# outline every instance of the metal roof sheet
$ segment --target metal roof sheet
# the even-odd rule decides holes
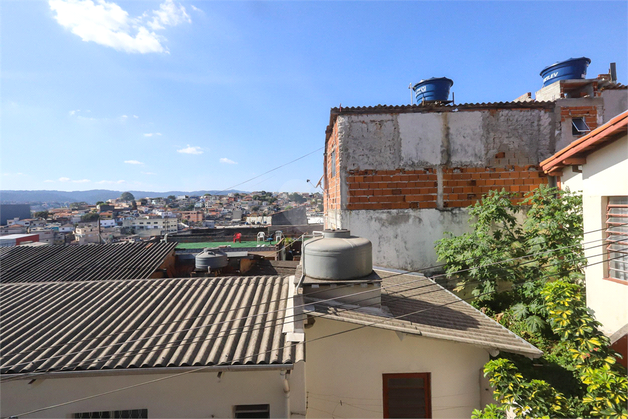
[[[230,277],[226,278],[193,278],[78,282],[0,285],[3,298],[0,305],[3,326],[0,341],[2,349],[0,372],[6,374],[63,371],[231,365],[290,364],[303,359],[303,345],[286,342],[282,329],[289,290],[289,279],[280,277]]]
[[[532,357],[538,357],[542,355],[541,351],[431,280],[422,275],[410,274],[399,274],[392,272],[375,270],[382,280],[381,310],[375,310],[373,306],[358,310],[353,306],[341,306],[337,302],[331,303],[320,302],[312,298],[305,297],[305,303],[312,304],[307,306],[305,312],[312,315],[329,317],[333,319],[357,324],[381,328],[428,337],[459,342],[526,355]]]
[[[133,243],[65,246],[30,247],[17,246],[4,248],[0,253],[0,283],[61,281],[125,279],[138,279],[150,277],[163,262],[167,255],[174,251],[177,243],[147,242]]]

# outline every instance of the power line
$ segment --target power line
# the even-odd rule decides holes
[[[219,191],[214,194],[218,196],[221,192],[225,192],[239,186],[249,182],[279,169],[293,163],[313,154],[324,149],[324,147],[320,147],[320,148],[308,153],[288,162],[276,167],[261,174],[248,179],[244,181],[234,185],[230,187]]]
[[[211,316],[242,309],[244,307],[237,307],[229,309],[205,314],[203,316],[191,317],[184,319],[170,322],[166,322],[137,329],[132,329],[99,336],[88,337],[81,340],[72,341],[46,347],[40,347],[27,351],[16,352],[5,354],[4,357],[34,352],[92,340],[100,338],[109,337],[131,332],[135,332],[161,326],[204,317]],[[161,334],[144,337],[124,342],[120,342],[105,346],[92,347],[68,354],[55,356],[47,359],[52,359],[63,356],[74,355],[89,351],[128,344],[163,336],[220,325],[226,323],[278,312],[282,309],[278,309],[270,312],[258,313],[252,316],[248,316],[205,325],[197,326],[191,328],[174,330]],[[572,245],[556,249],[533,253],[515,258],[511,258],[491,263],[484,266],[485,267],[548,253],[576,246]],[[431,278],[437,278],[453,274],[467,272],[477,268],[477,266],[472,267],[449,273],[432,276]],[[384,279],[430,269],[429,267],[414,271],[405,271],[384,277]],[[254,305],[250,307],[276,302],[287,301],[293,297],[286,297]],[[331,301],[345,297],[340,296],[327,299],[320,302]],[[372,292],[370,291],[361,291],[350,295],[357,295]],[[419,280],[409,281],[410,282],[394,285],[399,287]],[[321,290],[310,293],[309,296],[326,291]],[[604,242],[600,245],[594,246],[584,250],[589,250],[593,248],[603,246]],[[535,262],[533,260],[522,264],[523,265]],[[587,243],[592,243],[600,240],[595,240]],[[299,308],[303,306],[295,306],[292,308]],[[347,287],[353,285],[348,283]],[[25,361],[23,364],[30,363]]]
[[[17,414],[11,416],[24,416],[55,408],[114,393],[173,378],[205,370],[213,366],[203,366],[196,369],[170,375],[156,379],[147,381],[97,394],[88,396],[81,398],[40,408],[26,412]],[[459,298],[456,300],[436,306],[428,307],[423,309],[397,316],[385,319],[379,322],[373,322],[353,328],[318,337],[307,342],[308,344],[325,339],[380,324],[390,321],[392,319],[399,319],[431,310],[461,302],[466,302],[480,297],[484,295],[488,295],[500,292],[495,290],[464,299]],[[608,261],[609,259],[591,264],[585,266],[587,267]],[[260,355],[275,350],[275,348],[255,354]]]
[[[159,335],[154,335],[149,337],[98,347],[94,347],[71,353],[49,357],[41,362],[45,362],[51,359],[73,355],[98,349],[105,349],[110,347],[133,343],[137,341],[178,333],[187,332],[193,330],[210,327],[220,324],[257,317],[267,314],[274,313],[285,312],[286,308],[243,317],[208,325],[198,326],[193,328],[176,330]],[[64,367],[77,366],[84,362],[109,360],[154,352],[156,349],[163,349],[184,344],[190,344],[202,341],[207,339],[207,337],[200,338],[190,337],[179,342],[173,343],[165,343],[136,351],[113,354],[107,357],[100,356],[95,358],[78,361],[74,364],[67,365]],[[388,295],[411,291],[422,288],[436,286],[441,287],[433,281],[432,283],[427,284],[412,288],[408,288],[388,293]],[[338,299],[373,292],[370,290],[359,292],[327,299],[317,301],[318,304]],[[216,339],[223,338],[240,333],[238,330],[233,331],[226,331],[224,334],[211,337]],[[422,278],[392,285],[389,287],[397,287],[424,280]],[[441,291],[441,288],[423,293],[411,295],[405,297],[414,297]],[[30,361],[2,367],[7,368],[11,368],[21,365],[37,362],[38,361]],[[271,324],[270,326],[251,327],[251,330],[261,330],[275,326]],[[42,373],[34,371],[20,374],[31,376],[35,374],[39,375]],[[365,301],[372,300],[373,296],[370,296],[365,299],[354,301],[353,304]],[[290,316],[284,316],[284,321],[289,318],[293,318],[301,315],[301,313]],[[557,266],[563,263],[549,264],[543,267]],[[263,324],[276,321],[271,319],[264,322]],[[311,304],[306,303],[297,307],[303,307]],[[549,277],[555,274],[549,274],[540,278]],[[395,274],[384,278],[384,279],[399,275]],[[605,254],[600,254],[589,257],[603,256]],[[372,305],[368,305],[354,308],[357,309]],[[479,281],[471,281],[468,283],[479,283]],[[342,311],[350,311],[354,309],[346,309]],[[586,259],[584,256],[578,259]],[[535,261],[524,262],[531,263]],[[192,340],[187,343],[186,340]],[[310,293],[307,297],[311,297]]]

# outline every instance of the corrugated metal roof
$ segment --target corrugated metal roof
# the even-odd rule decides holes
[[[282,329],[289,288],[289,278],[273,277],[232,277],[71,282],[67,283],[15,284],[1,285],[2,299],[0,303],[3,327],[0,342],[2,353],[0,370],[3,374],[61,371],[228,365],[291,364],[303,359],[303,345],[286,342]]]
[[[5,248],[0,253],[0,282],[5,283],[60,281],[116,279],[138,279],[150,277],[163,262],[167,255],[174,251],[177,243],[145,242],[131,243],[67,246],[27,247],[20,246]]]
[[[367,325],[407,333],[471,344],[534,357],[542,356],[541,351],[431,280],[421,275],[397,274],[385,271],[376,271],[382,280],[381,311],[371,307],[357,309],[353,306],[341,306],[337,302],[331,303],[318,302],[314,299],[306,297],[304,302],[312,304],[306,307],[306,313],[362,325]]]

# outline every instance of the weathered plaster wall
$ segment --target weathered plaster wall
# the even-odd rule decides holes
[[[59,418],[70,418],[73,413],[135,409],[148,409],[149,418],[194,418],[209,417],[226,418],[233,417],[233,406],[243,404],[270,404],[270,418],[286,418],[283,384],[279,371],[258,371],[254,372],[224,372],[219,381],[216,372],[202,372],[188,374],[114,393],[20,417]],[[167,374],[144,374],[135,372],[131,374],[122,374],[40,379],[29,385],[30,378],[2,383],[0,413],[5,417],[71,400],[77,399],[164,377]],[[296,413],[305,414],[304,367],[302,362],[297,364],[290,378],[291,386],[291,410]]]
[[[601,243],[606,236],[604,231],[606,218],[606,207],[609,196],[628,196],[628,136],[616,141],[587,156],[587,162],[583,166],[583,198],[584,232],[590,232],[583,239],[587,242],[599,240],[595,243]],[[601,247],[589,246],[591,248],[585,252],[589,266],[585,269],[586,279],[587,305],[593,310],[605,333],[611,334],[628,323],[628,283],[621,283],[606,279],[608,275],[607,263],[602,263],[608,256]]]
[[[434,418],[469,418],[473,409],[481,408],[482,400],[490,401],[490,393],[487,398],[481,396],[480,371],[489,359],[489,353],[482,348],[454,342],[401,334],[391,331],[369,327],[308,343],[308,360],[306,364],[307,410],[307,418],[328,418],[332,417],[357,418],[381,418],[383,414],[383,373],[431,373],[432,413]],[[307,342],[322,336],[353,329],[355,325],[317,317],[313,326],[306,330]]]
[[[628,89],[615,89],[611,90],[603,90],[601,94],[604,100],[603,123],[610,121],[614,117],[627,110],[628,108]]]
[[[340,227],[350,229],[352,234],[369,239],[373,245],[373,263],[378,266],[412,270],[430,267],[438,264],[434,248],[435,242],[443,237],[444,233],[448,231],[458,235],[468,231],[468,210],[463,208],[444,211],[435,209],[407,210],[390,210],[370,211],[366,210],[344,211],[341,217]]]

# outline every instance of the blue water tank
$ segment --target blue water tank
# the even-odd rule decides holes
[[[579,58],[571,58],[568,60],[556,63],[543,69],[540,74],[543,79],[543,86],[549,85],[559,80],[578,79],[583,79],[586,77],[587,67],[591,62],[590,58],[583,57]]]
[[[453,82],[450,78],[442,77],[440,78],[432,78],[425,80],[423,80],[413,86],[413,90],[415,94],[416,102],[420,103],[424,101],[447,101],[451,86],[453,86]]]

